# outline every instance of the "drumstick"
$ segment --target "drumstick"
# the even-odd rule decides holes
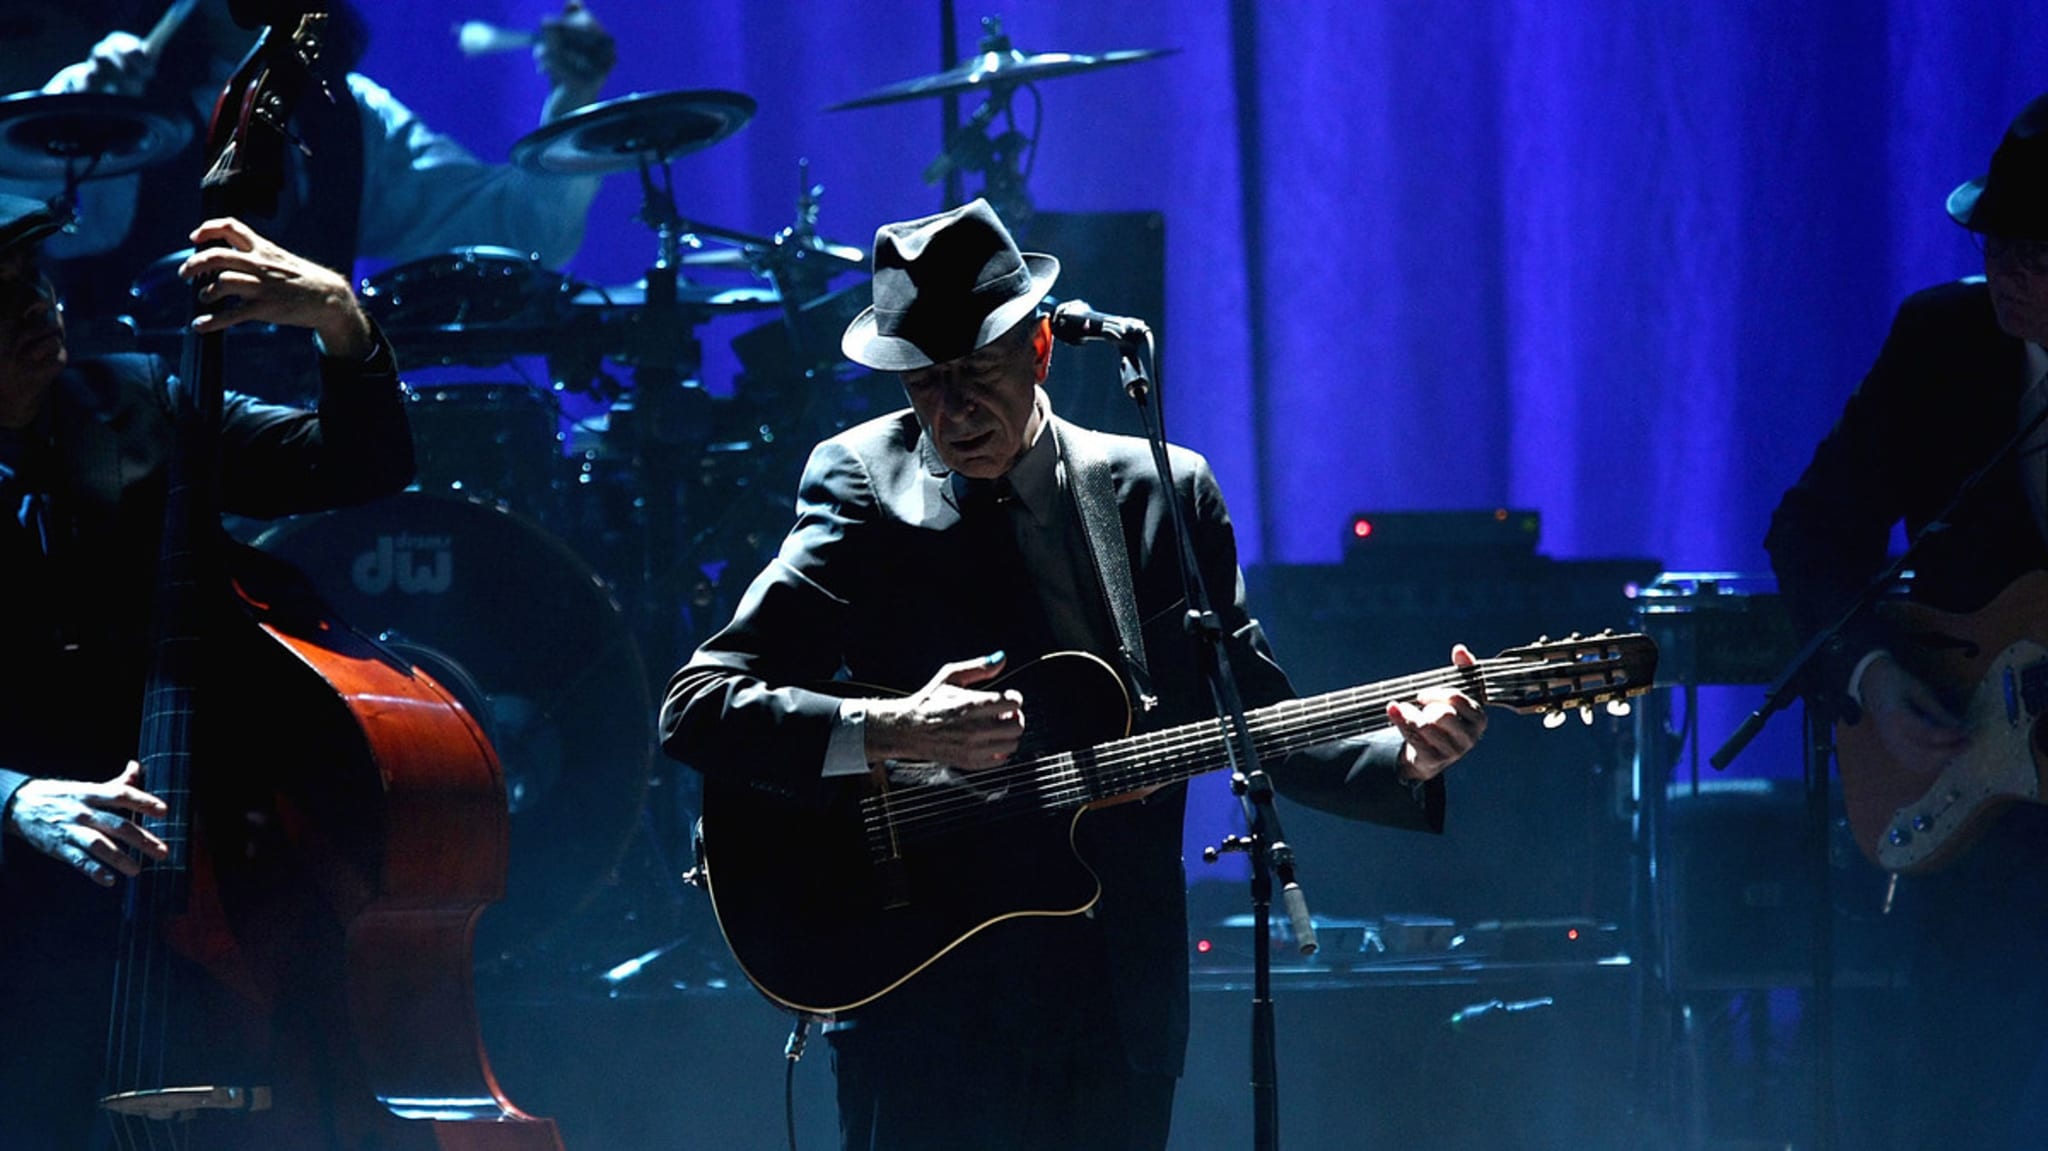
[[[152,59],[156,58],[169,40],[196,7],[199,0],[173,0],[172,4],[142,41],[142,52]]]

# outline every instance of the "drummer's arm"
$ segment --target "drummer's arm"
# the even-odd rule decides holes
[[[364,183],[359,244],[362,255],[393,261],[406,261],[468,245],[498,245],[538,253],[543,264],[557,269],[567,263],[581,243],[587,211],[601,184],[598,176],[559,176],[530,173],[509,166],[484,163],[457,142],[425,125],[414,113],[373,80],[351,73],[347,83],[362,112],[364,139]]]
[[[541,123],[545,125],[596,100],[616,61],[616,42],[580,0],[568,0],[561,14],[544,20],[532,50],[536,67],[549,78],[552,88],[542,108]]]
[[[115,31],[102,38],[94,47],[87,59],[67,66],[52,76],[41,89],[44,93],[107,92],[129,95],[140,95],[155,72],[155,62],[139,37],[124,31]]]

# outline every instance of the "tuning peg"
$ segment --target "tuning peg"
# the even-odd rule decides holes
[[[1594,721],[1592,708],[1589,706],[1583,706],[1578,709],[1578,714],[1583,724],[1588,726],[1592,725]]]
[[[1624,717],[1632,713],[1632,706],[1627,700],[1618,698],[1608,702],[1605,709],[1607,714],[1614,717]]]
[[[1566,721],[1566,714],[1561,711],[1550,711],[1543,716],[1542,723],[1546,729],[1555,729],[1563,725]]]

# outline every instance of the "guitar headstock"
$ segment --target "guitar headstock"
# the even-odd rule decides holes
[[[1546,725],[1555,726],[1571,711],[1578,711],[1590,722],[1592,707],[1605,706],[1611,714],[1626,714],[1628,699],[1646,693],[1653,685],[1658,655],[1656,643],[1647,635],[1604,632],[1591,636],[1572,635],[1556,641],[1542,639],[1527,645],[1506,649],[1475,668],[1484,684],[1486,702],[1524,714],[1546,714]]]

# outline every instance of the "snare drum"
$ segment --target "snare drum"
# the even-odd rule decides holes
[[[478,955],[500,954],[539,937],[588,903],[614,869],[634,829],[648,782],[655,736],[651,693],[640,651],[608,586],[570,548],[518,515],[479,501],[406,493],[377,503],[288,520],[257,537],[255,545],[296,565],[343,620],[382,641],[447,687],[484,728],[503,766],[511,812],[511,849],[505,898],[482,918]]]

